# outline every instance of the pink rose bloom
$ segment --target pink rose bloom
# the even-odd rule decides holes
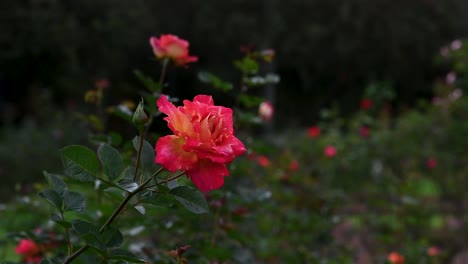
[[[156,37],[150,37],[150,44],[152,47],[154,53],[158,59],[162,59],[169,58],[174,62],[176,66],[182,66],[188,63],[194,62],[198,61],[198,57],[189,55],[189,43],[185,40],[181,39],[175,35],[168,34],[164,35],[161,35],[159,39]]]
[[[34,256],[39,254],[40,253],[40,249],[36,242],[30,239],[22,239],[17,246],[16,245],[15,251],[17,254],[22,256],[25,258]]]
[[[163,94],[156,103],[160,111],[168,116],[163,119],[168,122],[168,126],[175,134],[162,137],[157,141],[155,149],[156,153],[155,162],[162,165],[166,169],[172,172],[179,170],[185,171],[185,173],[201,191],[210,191],[221,187],[224,182],[224,177],[229,175],[226,165],[234,160],[235,157],[241,155],[247,150],[241,141],[235,137],[233,126],[232,109],[220,106],[215,106],[212,97],[207,95],[197,95],[192,102],[188,100],[183,101],[184,106],[175,107]]]
[[[268,101],[264,101],[266,102],[262,102],[259,106],[258,112],[260,116],[264,121],[268,121],[272,119],[274,111],[273,105]]]
[[[430,169],[435,169],[437,166],[437,160],[434,158],[428,158],[426,161],[426,167]]]
[[[307,131],[309,136],[313,138],[315,138],[319,136],[321,132],[320,128],[317,126],[311,126],[313,127],[309,127]]]
[[[327,146],[326,146],[324,150],[324,154],[328,157],[334,157],[337,153],[337,151],[335,147],[331,145]]]

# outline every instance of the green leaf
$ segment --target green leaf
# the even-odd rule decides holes
[[[56,214],[52,214],[50,218],[53,221],[61,226],[65,228],[71,228],[72,224],[70,222],[66,221],[60,216]]]
[[[75,232],[87,243],[92,247],[99,250],[100,253],[105,253],[102,251],[107,248],[105,244],[101,242],[100,237],[99,228],[96,226],[86,221],[79,219],[77,219],[72,222],[72,227]]]
[[[265,99],[261,97],[254,96],[245,94],[242,94],[239,98],[240,102],[246,107],[249,108],[256,107],[262,103]]]
[[[242,72],[242,73],[247,74],[254,74],[258,72],[259,67],[258,63],[254,60],[248,57],[244,57],[243,59],[234,61],[234,66]]]
[[[175,199],[181,203],[185,208],[191,212],[196,214],[200,214],[208,212],[208,205],[202,193],[195,189],[188,186],[179,186],[169,191],[169,194],[175,197]]]
[[[123,236],[121,232],[116,228],[107,226],[102,232],[100,236],[100,238],[101,242],[105,244],[108,247],[118,247],[122,244],[123,240]]]
[[[142,203],[146,203],[154,205],[161,207],[168,207],[166,208],[173,206],[174,202],[174,197],[170,195],[152,192],[150,193],[144,193],[144,195],[140,196],[141,201]]]
[[[77,219],[72,222],[72,226],[73,230],[77,232],[80,236],[84,236],[90,234],[99,234],[99,228],[87,221],[79,219]]]
[[[123,167],[122,158],[118,150],[107,144],[101,144],[99,148],[98,149],[98,154],[99,160],[100,160],[103,167],[104,173],[107,175],[108,179],[112,181],[119,177]]]
[[[82,212],[85,208],[86,204],[84,195],[78,192],[70,191],[66,191],[63,196],[64,200],[64,210],[67,211],[71,211]]]
[[[62,197],[59,193],[55,191],[50,189],[47,189],[40,192],[39,191],[39,196],[43,197],[45,199],[55,206],[59,211],[62,209],[63,202],[63,198]]]
[[[62,196],[65,190],[66,191],[68,189],[67,185],[63,182],[59,176],[52,174],[47,173],[49,172],[43,171],[43,173],[50,187],[55,191]]]
[[[67,175],[82,181],[93,181],[98,173],[99,169],[99,162],[96,155],[92,150],[88,148],[83,146],[74,145],[63,148],[60,152],[63,164],[65,168],[65,172]]]
[[[117,185],[129,192],[132,192],[138,188],[138,184],[134,182],[130,179],[127,179],[126,178],[119,180],[117,183]]]
[[[146,214],[146,210],[145,207],[144,207],[140,205],[135,205],[137,206],[133,206],[140,214],[144,215]]]
[[[213,74],[208,72],[199,72],[198,77],[200,81],[211,84],[213,87],[226,92],[231,90],[233,89],[233,85],[231,83],[223,81],[220,78]]]
[[[140,258],[132,253],[126,250],[122,249],[114,249],[109,252],[109,259],[122,260],[127,261],[133,263],[146,263],[146,261],[145,260]]]
[[[153,166],[155,158],[155,151],[153,147],[151,144],[144,140],[143,142],[141,155],[140,166],[141,166],[145,169],[150,170]],[[140,138],[137,136],[132,140],[135,150],[138,151]]]
[[[54,262],[53,262],[49,259],[43,258],[40,263],[41,264],[54,264]]]
[[[145,76],[142,72],[138,70],[134,70],[134,73],[137,79],[142,82],[142,83],[148,90],[153,91],[160,91],[161,89],[161,85],[157,82],[155,82],[152,78]]]

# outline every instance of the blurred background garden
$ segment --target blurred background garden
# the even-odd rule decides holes
[[[51,209],[37,194],[45,185],[43,170],[58,173],[63,169],[58,149],[74,144],[86,145],[95,150],[103,141],[129,154],[132,147],[127,144],[138,131],[126,121],[142,97],[151,98],[147,88],[159,79],[163,66],[157,61],[149,44],[149,37],[164,34],[174,34],[190,42],[190,53],[199,59],[185,67],[167,67],[165,94],[182,99],[191,99],[198,94],[211,94],[216,104],[239,110],[236,119],[236,133],[247,148],[247,153],[233,162],[223,187],[205,195],[211,212],[194,216],[175,204],[145,209],[145,218],[132,210],[118,223],[130,238],[124,242],[129,250],[151,263],[172,263],[171,250],[190,245],[184,256],[189,263],[462,263],[468,263],[468,139],[468,40],[468,2],[464,0],[421,0],[417,1],[387,0],[345,0],[181,1],[81,0],[77,1],[25,0],[0,2],[0,216],[0,262],[24,263],[15,250],[20,237],[32,237],[38,241],[54,240],[58,245],[43,250],[44,255],[56,255],[63,240],[57,226],[48,221]],[[104,193],[97,188],[89,190],[87,206],[96,213],[85,217],[101,221],[99,214],[109,212],[116,205],[106,202]],[[149,128],[151,135],[147,139],[153,146],[158,135],[169,134],[161,116]],[[266,112],[259,107],[269,101]]]

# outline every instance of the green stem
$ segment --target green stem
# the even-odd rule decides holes
[[[143,135],[144,131],[142,130],[140,130],[139,143],[135,168],[133,178],[133,180],[134,182],[137,176],[137,173],[139,168],[141,155],[143,143]]]
[[[159,80],[159,83],[161,87],[161,93],[162,93],[164,86],[163,84],[165,76],[167,71],[167,67],[169,63],[170,59],[169,58],[165,58],[162,63],[162,68]]]
[[[73,247],[70,240],[69,228],[64,227],[65,231],[65,236],[67,244],[68,250],[68,256],[71,256],[73,252]],[[64,217],[63,211],[62,210],[60,211],[62,220],[65,220]]]
[[[157,183],[159,184],[163,184],[178,178],[184,175],[186,173],[184,172],[180,172],[180,173],[176,175],[169,178],[167,178],[163,180],[160,182]],[[156,184],[152,185],[151,185],[146,188],[149,188],[154,187],[158,185]],[[155,172],[152,177],[153,177],[157,174]]]

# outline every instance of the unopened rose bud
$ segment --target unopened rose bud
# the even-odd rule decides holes
[[[148,116],[147,115],[144,111],[144,101],[142,100],[137,107],[137,108],[134,113],[133,118],[132,120],[135,125],[140,129],[146,124],[148,120]]]

